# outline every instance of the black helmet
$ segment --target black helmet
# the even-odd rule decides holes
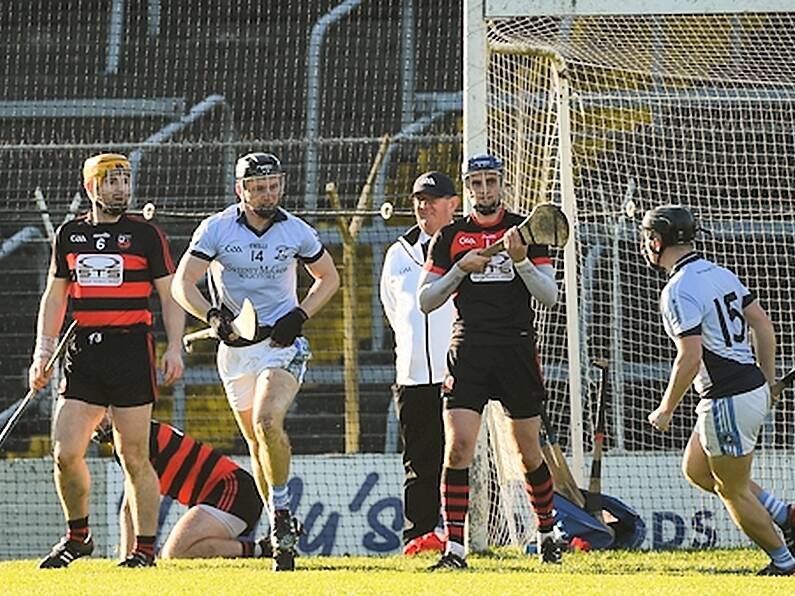
[[[235,173],[236,179],[240,180],[251,177],[262,176],[278,175],[283,173],[282,165],[278,157],[271,153],[255,152],[243,156],[239,158],[236,164]]]
[[[660,251],[669,246],[689,243],[693,241],[699,228],[691,211],[686,207],[679,205],[667,205],[648,210],[644,216],[641,226],[644,231],[655,231],[660,237],[661,242]]]

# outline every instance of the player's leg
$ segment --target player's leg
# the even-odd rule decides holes
[[[444,410],[445,448],[444,464],[441,475],[440,485],[442,512],[447,541],[444,554],[434,568],[466,568],[465,557],[464,536],[465,522],[469,507],[469,469],[473,461],[481,422],[481,413],[464,407]]]
[[[253,417],[253,408],[258,369],[249,364],[256,360],[263,351],[263,344],[238,348],[230,347],[222,343],[218,346],[217,357],[217,366],[224,388],[226,396],[239,427],[247,444],[250,455],[252,472],[261,496],[264,502],[268,502],[269,490],[263,464],[260,458],[261,447],[254,428]]]
[[[500,399],[510,416],[512,433],[521,458],[527,494],[538,523],[537,543],[540,562],[557,564],[562,561],[562,546],[556,542],[553,535],[554,521],[553,505],[554,485],[550,471],[542,456],[540,440],[541,419],[540,415],[546,395],[536,349],[531,342],[503,347],[495,374],[495,382],[499,385]]]
[[[216,483],[200,503],[191,508],[180,519],[170,534],[162,551],[163,557],[173,558],[220,557],[236,557],[271,556],[272,549],[262,541],[254,543],[248,537],[260,519],[263,505],[252,476],[244,470],[238,469]],[[267,552],[262,552],[262,546],[267,546]]]
[[[440,493],[439,488],[444,448],[444,430],[442,420],[441,384],[414,386],[397,386],[393,388],[397,408],[400,431],[403,444],[404,486],[404,526],[403,531],[404,553],[409,554],[433,548],[442,548],[442,543],[434,531],[438,524],[440,512]]]
[[[539,436],[541,423],[539,415],[531,418],[512,420],[512,430],[521,458],[522,466],[525,472],[525,485],[531,507],[535,513],[538,525],[538,532],[537,541],[540,560],[545,563],[560,563],[562,559],[562,547],[556,543],[553,533],[554,525],[554,513],[553,509],[554,485],[550,471],[542,456]]]
[[[260,459],[260,451],[261,447],[259,443],[254,429],[253,420],[253,408],[249,408],[242,411],[233,409],[233,413],[246,443],[250,454],[252,471],[256,484],[258,490],[264,502],[268,502],[269,498],[269,487],[265,474],[264,467]]]
[[[272,541],[275,554],[275,570],[292,570],[294,565],[295,546],[297,542],[297,530],[289,510],[290,497],[287,482],[289,478],[291,447],[284,425],[286,414],[299,388],[299,383],[291,373],[283,369],[269,368],[260,374],[255,392],[254,419],[254,428],[260,448],[260,457],[270,489],[270,501],[272,536]]]
[[[682,461],[682,472],[686,479],[695,487],[710,493],[715,493],[715,481],[709,463],[709,458],[702,446],[698,433],[695,430],[691,435],[685,449]]]
[[[433,569],[446,568],[459,569],[466,568],[464,541],[464,525],[469,507],[469,469],[473,461],[483,410],[493,389],[488,380],[491,364],[490,354],[476,345],[451,345],[447,355],[447,373],[442,388],[444,403],[443,419],[445,436],[444,461],[440,480],[442,512],[447,542],[444,554]]]
[[[236,537],[246,528],[246,523],[231,514],[206,505],[199,505],[190,508],[177,522],[170,533],[161,551],[162,558],[210,558],[219,557],[230,558],[241,557],[245,554],[243,544]]]
[[[795,559],[780,539],[766,510],[754,494],[751,487],[751,473],[754,449],[760,427],[769,409],[770,401],[767,385],[745,393],[727,398],[700,401],[696,409],[698,415],[696,429],[704,451],[709,456],[709,466],[715,481],[715,492],[721,499],[733,520],[745,534],[770,555],[772,562],[764,573],[795,572]]]
[[[289,502],[282,490],[286,490],[286,486],[289,475],[291,448],[288,436],[284,428],[284,422],[287,412],[297,393],[299,385],[295,377],[286,370],[274,368],[269,368],[260,374],[256,385],[253,416],[254,429],[260,448],[260,457],[265,469],[265,473],[271,487],[270,499],[275,509],[287,509]]]
[[[114,437],[114,442],[125,476],[125,490],[128,495],[136,540],[130,557],[136,559],[136,566],[143,563],[152,564],[154,560],[155,540],[157,529],[160,496],[158,479],[149,459],[149,441],[152,403],[127,407],[112,406]],[[144,560],[136,555],[142,555]]]
[[[94,428],[100,421],[105,411],[105,407],[61,397],[57,403],[53,423],[53,439],[54,475],[55,483],[68,528],[66,536],[54,547],[49,555],[41,562],[40,567],[45,568],[65,567],[76,558],[90,554],[94,549],[88,524],[90,476],[84,455]]]
[[[690,438],[686,447],[682,463],[683,474],[690,483],[706,492],[715,493],[715,483],[709,463],[709,459],[702,446],[696,427]],[[750,487],[752,492],[784,534],[785,542],[791,553],[795,554],[795,509],[751,480]]]
[[[772,561],[778,568],[795,572],[795,560],[774,529],[770,516],[751,490],[750,481],[753,453],[738,457],[726,455],[710,457],[710,464],[715,480],[716,491],[736,525],[752,540],[770,555]]]
[[[785,543],[790,552],[795,556],[795,506],[788,504],[773,494],[768,492],[753,481],[750,484],[752,492],[757,499],[768,512],[774,522],[782,531]]]
[[[287,412],[296,395],[305,375],[307,362],[311,355],[308,340],[300,335],[288,347],[274,347],[268,339],[258,348],[257,379],[255,390],[253,420],[255,433],[260,445],[260,458],[269,484],[272,521],[272,541],[274,552],[274,571],[294,570],[294,560],[300,528],[298,521],[289,514],[290,497],[288,487],[291,447],[284,425]]]

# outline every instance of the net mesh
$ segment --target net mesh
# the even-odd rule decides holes
[[[611,393],[607,413],[607,451],[604,467],[606,489],[639,510],[650,526],[646,546],[702,545],[695,517],[702,508],[720,509],[720,504],[688,487],[678,470],[678,459],[692,431],[694,398],[691,393],[678,408],[670,433],[654,433],[646,419],[664,392],[675,350],[662,329],[657,302],[664,280],[645,266],[639,251],[638,218],[646,209],[668,203],[689,205],[709,232],[700,237],[696,247],[708,258],[735,271],[757,297],[773,321],[777,334],[777,374],[791,368],[795,339],[790,295],[795,261],[789,248],[793,231],[795,172],[795,77],[792,14],[747,14],[711,16],[533,17],[488,22],[487,118],[490,149],[504,158],[514,207],[527,213],[537,201],[561,202],[560,151],[570,150],[575,201],[575,262],[578,297],[578,324],[581,338],[583,435],[574,438],[590,451],[599,373],[592,360],[606,357],[610,362]],[[564,295],[556,308],[545,312],[538,325],[553,421],[568,448],[569,408]],[[793,449],[793,403],[784,399],[762,429],[754,474],[761,484],[784,496],[793,489],[787,465]],[[726,544],[746,544],[745,539],[722,514],[715,513],[716,536]],[[568,109],[570,149],[560,143],[560,109]],[[665,520],[669,512],[682,522],[673,539]],[[562,275],[563,253],[555,259]],[[526,499],[522,491],[515,491],[514,500]],[[506,541],[504,533],[489,540]]]

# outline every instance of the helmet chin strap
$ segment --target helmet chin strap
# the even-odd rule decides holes
[[[277,209],[279,205],[278,202],[271,206],[255,207],[252,205],[250,201],[244,199],[246,203],[253,212],[255,214],[259,217],[265,219],[271,219],[275,216]]]
[[[497,200],[491,204],[487,204],[475,203],[472,208],[479,214],[484,216],[489,215],[496,213],[501,204],[501,200]]]
[[[643,252],[643,256],[646,263],[650,268],[658,272],[663,274],[667,274],[666,269],[659,264],[659,262],[661,255],[664,250],[664,247],[655,248],[648,245]],[[650,252],[657,256],[658,262],[654,263],[649,257],[649,252]]]
[[[275,215],[277,207],[275,206],[271,206],[273,207],[252,208],[253,212],[258,216],[264,219],[271,219]]]
[[[127,211],[128,207],[128,203],[126,202],[123,204],[108,205],[98,198],[97,197],[96,202],[100,210],[105,214],[109,216],[118,216],[122,215]]]

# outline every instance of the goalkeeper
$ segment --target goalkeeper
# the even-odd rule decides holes
[[[692,384],[701,398],[696,407],[697,421],[685,450],[682,467],[685,476],[695,486],[718,495],[737,526],[770,556],[771,562],[758,575],[795,575],[795,559],[774,529],[771,517],[783,528],[788,545],[793,543],[790,510],[781,501],[762,490],[751,480],[753,456],[759,430],[771,407],[770,383],[774,382],[776,341],[772,323],[756,298],[739,280],[734,273],[703,258],[694,249],[693,240],[698,229],[691,211],[681,206],[662,206],[648,211],[643,218],[641,251],[650,266],[667,274],[668,281],[662,292],[660,304],[665,331],[676,344],[677,353],[666,389],[659,405],[647,418],[653,427],[664,432],[669,429],[674,410]]]
[[[558,291],[547,245],[523,245],[516,227],[523,219],[502,207],[503,185],[503,164],[496,156],[486,154],[473,156],[466,162],[463,174],[465,191],[473,207],[471,214],[444,227],[434,236],[419,284],[419,303],[422,311],[428,313],[442,306],[452,294],[458,312],[447,357],[447,372],[442,391],[444,398],[445,455],[441,481],[442,507],[447,537],[446,552],[434,568],[465,569],[464,522],[468,510],[469,468],[473,460],[483,410],[490,396],[497,394],[511,419],[511,427],[521,455],[529,500],[538,520],[538,543],[541,560],[546,563],[560,563],[562,550],[553,537],[553,482],[548,468],[542,457],[539,436],[541,407],[546,395],[536,349],[532,297],[549,308],[556,303]],[[479,252],[501,238],[505,238],[505,249],[491,258]]]
[[[152,420],[149,444],[149,458],[158,476],[160,494],[172,498],[188,508],[172,529],[161,550],[162,558],[202,558],[223,557],[228,558],[261,556],[269,557],[273,554],[268,537],[253,542],[250,537],[261,516],[263,503],[252,476],[229,457],[181,432],[173,426]],[[133,547],[132,519],[129,501],[125,492],[121,510],[121,554],[126,557]],[[93,438],[96,442],[114,444],[108,417],[97,428]]]

